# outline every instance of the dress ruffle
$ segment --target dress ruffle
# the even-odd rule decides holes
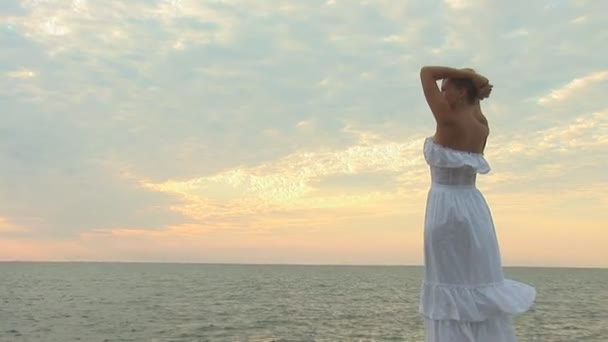
[[[532,306],[536,296],[536,289],[526,284],[508,279],[506,279],[499,283],[486,284],[479,286],[465,286],[424,282],[420,306],[420,312],[428,318],[436,320],[454,320],[468,322],[480,322],[499,315],[509,314],[513,315],[525,312]]]
[[[469,166],[481,174],[489,173],[491,169],[488,163],[482,154],[453,149],[451,148],[440,145],[434,142],[432,137],[426,137],[424,144],[424,156],[427,163],[432,166],[451,168],[458,168],[466,166]]]
[[[453,342],[517,342],[511,316],[507,315],[498,315],[481,322],[462,322],[451,320],[435,320],[424,318],[426,333],[426,342],[442,342],[446,341]]]

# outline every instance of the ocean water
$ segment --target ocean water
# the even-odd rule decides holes
[[[50,342],[101,341],[424,341],[421,317],[417,313],[422,268],[405,266],[320,266],[99,263],[0,263],[0,341],[46,341]],[[505,268],[506,276],[535,285],[538,292],[537,302],[531,311],[514,319],[519,341],[565,342],[570,341],[608,341],[608,269]]]

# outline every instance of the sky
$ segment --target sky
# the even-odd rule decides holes
[[[504,266],[608,267],[608,28],[608,2],[597,0],[513,1],[451,0],[405,1],[383,0],[214,0],[104,0],[1,0],[0,11],[0,260],[407,265],[422,265],[423,213],[431,178],[421,152],[424,138],[433,134],[435,125],[420,89],[419,70],[424,64],[475,68],[495,85],[491,98],[481,103],[491,129],[485,155],[493,171],[478,178],[478,186],[491,206]]]

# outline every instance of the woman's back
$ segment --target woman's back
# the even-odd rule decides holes
[[[458,114],[458,118],[450,125],[442,126],[438,126],[434,138],[435,143],[456,150],[483,154],[489,134],[489,129],[487,121],[485,117],[482,113],[478,103],[477,104],[463,110]]]

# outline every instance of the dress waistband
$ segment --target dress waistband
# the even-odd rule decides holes
[[[469,190],[476,189],[476,185],[474,184],[445,184],[434,182],[431,183],[431,188],[434,189],[456,190]]]

